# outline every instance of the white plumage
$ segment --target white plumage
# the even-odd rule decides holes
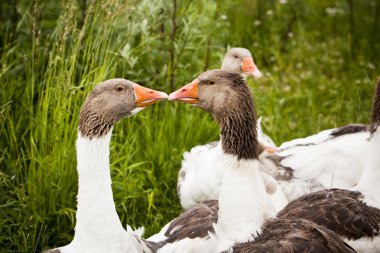
[[[357,184],[366,163],[367,155],[366,149],[368,145],[369,132],[365,131],[347,134],[335,137],[330,135],[334,130],[325,130],[319,134],[285,143],[281,145],[278,151],[274,154],[281,157],[279,170],[275,174],[271,173],[272,176],[276,178],[285,168],[290,169],[293,175],[293,179],[280,181],[280,183],[289,200],[292,200],[303,195],[317,190],[334,188],[349,189]]]
[[[78,163],[77,168],[79,176],[78,203],[76,218],[75,235],[73,240],[69,245],[58,248],[61,253],[76,253],[78,252],[99,253],[110,252],[108,253],[131,252],[139,253],[142,252],[152,252],[149,248],[139,240],[140,230],[134,231],[129,228],[128,231],[124,229],[119,219],[115,206],[112,193],[111,180],[109,168],[109,144],[112,133],[112,129],[109,133],[102,137],[90,139],[82,137],[79,132],[77,143],[77,157]]]

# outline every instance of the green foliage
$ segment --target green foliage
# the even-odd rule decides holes
[[[43,249],[68,244],[74,233],[77,185],[75,150],[77,115],[85,97],[97,83],[113,77],[126,78],[152,88],[169,92],[187,83],[204,70],[219,67],[227,46],[249,47],[264,76],[261,80],[249,81],[255,96],[258,114],[264,116],[265,131],[278,143],[350,122],[368,122],[375,79],[379,73],[377,64],[380,54],[380,3],[374,0],[364,1],[315,1],[288,0],[284,5],[277,1],[243,0],[231,1],[151,0],[63,1],[22,0],[0,3],[0,246],[1,252],[39,252]],[[155,233],[168,221],[181,213],[176,194],[176,178],[183,152],[198,144],[218,139],[218,127],[206,113],[182,104],[162,102],[115,126],[111,147],[111,169],[115,202],[122,223],[138,227],[144,225],[148,235]]]

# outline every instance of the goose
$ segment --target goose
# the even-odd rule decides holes
[[[366,163],[362,174],[356,186],[349,190],[341,189],[329,189],[305,195],[289,203],[284,209],[279,212],[277,216],[281,218],[300,218],[310,220],[320,225],[324,226],[340,235],[347,242],[359,252],[380,252],[380,188],[377,186],[380,181],[380,127],[380,77],[379,77],[376,88],[374,100],[372,108],[372,122],[370,126],[370,135],[367,147],[364,148],[367,154]]]
[[[205,110],[211,114],[220,127],[222,154],[220,158],[225,169],[218,200],[209,202],[197,213],[194,207],[187,211],[187,219],[183,219],[186,224],[181,224],[174,221],[171,225],[172,231],[169,236],[177,235],[180,239],[168,245],[183,244],[182,252],[197,252],[190,249],[192,247],[201,247],[201,252],[264,252],[259,250],[244,250],[245,246],[258,249],[263,248],[268,252],[355,252],[350,246],[345,243],[334,233],[329,230],[310,221],[299,219],[283,219],[275,218],[275,209],[268,196],[265,184],[260,171],[259,160],[260,146],[257,138],[256,119],[252,95],[246,83],[240,75],[222,70],[211,70],[203,73],[190,83],[169,95],[169,100],[173,100],[192,104]],[[217,220],[215,225],[209,226],[209,219]],[[157,252],[176,252],[161,248]],[[204,234],[203,238],[199,237],[195,238],[194,234]],[[186,227],[189,223],[193,223],[194,229]],[[206,225],[211,231],[201,231]],[[217,211],[217,217],[214,216]]]
[[[371,138],[370,125],[354,124],[350,124],[339,128],[325,130],[317,134],[304,138],[297,139],[281,144],[277,151],[271,154],[264,154],[262,160],[267,162],[267,166],[263,167],[264,171],[276,179],[281,186],[288,200],[290,201],[309,193],[331,188],[346,189],[350,189],[358,184],[366,164],[368,152],[367,147]],[[380,94],[375,93],[375,100]]]
[[[154,252],[154,244],[144,241],[138,232],[124,229],[120,221],[115,207],[111,185],[109,153],[109,147],[114,124],[122,118],[129,117],[150,105],[156,102],[167,98],[167,94],[143,87],[126,79],[110,79],[96,86],[86,99],[80,111],[78,129],[78,135],[76,143],[77,159],[77,168],[79,180],[79,186],[78,190],[75,234],[71,243],[65,246],[46,251],[50,253],[63,253],[106,252],[110,253],[129,252]]]
[[[198,203],[207,200],[217,199],[219,194],[220,185],[223,172],[219,159],[222,155],[221,142],[212,142],[207,144],[194,147],[188,152],[184,153],[181,167],[178,174],[177,187],[177,191],[182,208],[186,210]],[[245,48],[232,48],[227,51],[222,64],[222,70],[240,74],[244,77],[250,75],[257,78],[262,77],[261,73],[255,64],[249,50]],[[262,149],[270,153],[275,151],[276,146],[269,136],[263,133],[260,124],[258,124],[258,133]],[[288,202],[283,194],[275,193],[281,196],[275,197],[280,200],[276,201],[280,209]],[[268,175],[268,181],[274,181]]]

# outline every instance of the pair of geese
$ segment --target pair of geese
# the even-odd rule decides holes
[[[52,253],[119,252],[319,252],[380,252],[380,189],[377,185],[380,178],[380,131],[377,127],[380,123],[380,79],[377,85],[373,107],[372,124],[368,126],[348,126],[338,129],[327,130],[314,136],[285,143],[276,149],[257,124],[256,115],[252,95],[241,74],[261,75],[254,63],[248,49],[234,48],[227,53],[222,66],[223,70],[212,70],[204,72],[189,84],[167,96],[165,93],[149,89],[124,79],[112,79],[99,84],[89,95],[83,105],[79,117],[77,148],[77,168],[79,179],[75,233],[73,241],[68,245],[47,251]],[[124,229],[117,214],[113,198],[109,164],[109,146],[114,124],[121,119],[133,115],[150,105],[166,98],[192,104],[209,112],[220,126],[220,142],[194,148],[184,156],[178,182],[179,194],[185,212],[165,226],[161,232],[145,240],[140,230]],[[359,149],[354,155],[345,153],[344,148],[354,148],[357,144]],[[316,154],[319,148],[325,153],[321,155]],[[318,162],[325,163],[325,167],[318,167]],[[340,189],[328,189],[336,185]]]

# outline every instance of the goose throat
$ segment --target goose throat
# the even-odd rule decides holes
[[[247,97],[249,98],[244,97],[239,105],[237,110],[232,108],[230,110],[226,110],[220,117],[215,117],[220,125],[220,131],[223,153],[234,155],[239,159],[257,159],[260,151],[260,146],[257,138],[256,117],[252,96]]]

